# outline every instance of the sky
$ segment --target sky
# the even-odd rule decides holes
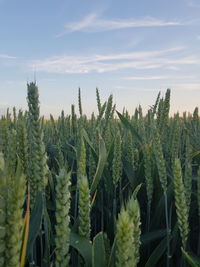
[[[184,111],[193,112],[194,108],[200,104],[200,0],[122,0],[17,0],[0,0],[0,115],[9,107],[26,108],[27,83],[36,80],[40,93],[41,114],[48,117],[50,113],[57,117],[63,109],[66,114],[70,113],[71,104],[78,106],[78,88],[81,88],[83,112],[88,115],[97,110],[95,91],[98,86],[103,103],[111,93],[118,110],[122,111],[124,106],[132,114],[139,103],[146,111],[149,106],[153,105],[159,91],[164,95],[167,88],[171,88],[171,114]]]

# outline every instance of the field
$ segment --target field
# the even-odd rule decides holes
[[[47,266],[65,267],[70,266],[103,267],[168,266],[200,266],[200,173],[199,169],[200,159],[200,121],[197,107],[192,114],[184,113],[169,117],[170,101],[170,88],[163,97],[160,93],[147,113],[143,115],[142,106],[135,108],[134,114],[129,114],[125,109],[122,113],[118,113],[111,94],[106,102],[102,104],[98,88],[96,91],[98,114],[88,118],[83,114],[80,88],[78,92],[78,112],[72,104],[70,114],[66,116],[62,110],[58,120],[51,115],[49,121],[40,116],[38,87],[33,82],[27,86],[28,111],[8,110],[6,115],[0,118],[0,267]]]

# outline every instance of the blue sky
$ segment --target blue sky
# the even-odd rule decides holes
[[[124,105],[131,113],[139,103],[146,109],[153,104],[159,91],[165,92],[166,88],[172,88],[171,113],[178,111],[193,111],[195,106],[199,106],[200,89],[200,0],[194,0],[161,0],[104,0],[100,1],[90,0],[17,0],[0,0],[0,113],[4,111],[6,107],[14,105],[18,108],[26,109],[26,83],[32,81],[35,75],[40,91],[41,113],[47,116],[50,113],[57,116],[63,108],[69,114],[71,104],[77,104],[78,87],[80,86],[82,91],[83,110],[87,114],[97,110],[96,105],[95,88],[98,87],[103,101],[112,93],[118,110],[122,110]]]

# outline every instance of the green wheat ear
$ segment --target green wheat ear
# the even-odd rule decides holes
[[[17,147],[16,130],[13,129],[9,131],[8,138],[8,143],[7,152],[6,165],[7,171],[9,175],[9,176],[13,177],[15,174],[17,162]]]
[[[80,236],[85,237],[89,239],[90,237],[90,210],[91,206],[90,201],[90,192],[88,184],[88,181],[86,176],[81,176],[79,183],[79,224],[79,232]]]
[[[198,209],[198,214],[200,220],[200,168],[198,168],[197,177],[197,195]]]
[[[7,262],[7,266],[19,266],[20,256],[22,241],[22,224],[23,226],[22,213],[23,211],[22,206],[24,201],[25,189],[25,176],[23,175],[18,176],[20,177],[15,177],[15,180],[12,189],[10,190],[10,194],[8,198],[8,205],[9,209],[7,215],[7,245],[6,254]]]
[[[0,265],[1,267],[5,266],[5,262],[6,244],[6,200],[7,190],[5,177],[4,172],[4,162],[3,155],[4,154],[0,153]]]
[[[153,132],[154,136],[153,145],[153,151],[155,156],[156,162],[157,167],[160,181],[163,191],[166,192],[167,188],[167,176],[165,160],[164,158],[162,146],[159,134],[157,129],[154,125]]]
[[[83,115],[82,111],[82,107],[81,96],[81,90],[79,86],[78,93],[78,98],[79,112],[81,117]]]
[[[185,249],[186,245],[189,233],[188,213],[189,207],[188,209],[187,203],[185,189],[182,178],[182,173],[180,161],[177,157],[175,160],[173,172],[174,176],[173,182],[174,180],[174,188],[175,200],[176,212],[178,220],[178,224],[182,241],[184,247]]]
[[[55,242],[56,246],[55,250],[56,258],[55,260],[56,266],[68,266],[70,257],[69,254],[69,247],[70,233],[69,224],[70,220],[69,216],[70,202],[70,193],[69,189],[71,176],[71,173],[67,173],[66,169],[61,169],[59,174],[56,178],[56,213],[55,211],[56,223],[55,227],[56,233]]]
[[[189,137],[187,134],[186,138],[185,147],[185,166],[184,181],[186,197],[186,201],[188,208],[189,210],[190,208],[191,201],[192,187],[192,162],[191,153],[192,151],[191,146],[189,141]]]
[[[49,170],[47,164],[47,156],[45,151],[45,147],[43,141],[43,134],[40,117],[39,98],[38,88],[35,83],[31,83],[27,85],[28,89],[28,105],[29,109],[28,118],[28,130],[29,152],[29,178],[31,197],[31,206],[33,206],[37,192],[44,192],[48,181],[48,172]]]
[[[148,203],[149,211],[151,207],[151,205],[153,194],[153,188],[154,186],[152,174],[152,162],[151,158],[152,154],[150,146],[146,144],[144,148],[144,152],[143,156],[144,160],[144,169],[145,177],[146,187]]]
[[[4,169],[5,165],[4,157],[2,152],[0,152],[0,171]]]
[[[20,118],[17,123],[17,152],[19,157],[22,164],[23,172],[26,176],[27,178],[28,176],[28,141],[27,130],[25,120],[24,118]]]
[[[118,182],[121,178],[122,172],[122,155],[121,140],[121,136],[119,131],[117,131],[117,132],[114,143],[114,155],[112,165],[112,172],[113,184],[116,186]]]
[[[130,219],[133,224],[133,241],[132,252],[134,256],[133,261],[136,267],[138,263],[140,258],[140,254],[139,252],[141,241],[140,242],[141,231],[140,227],[141,223],[140,213],[140,209],[138,201],[133,197],[131,197],[127,204],[127,210],[130,217]]]
[[[79,135],[78,149],[77,154],[77,161],[78,159],[77,166],[77,175],[78,183],[81,176],[85,176],[86,174],[86,151],[84,141],[82,135]]]
[[[96,89],[96,93],[97,105],[99,113],[100,113],[101,109],[101,101],[99,91],[97,87]]]
[[[116,224],[116,266],[119,267],[134,267],[136,266],[136,262],[134,258],[135,256],[133,252],[133,243],[134,243],[133,239],[134,233],[134,226],[129,214],[130,213],[123,208],[118,216],[118,218]]]
[[[133,139],[132,135],[130,131],[127,132],[126,140],[124,140],[124,149],[126,161],[130,163],[133,168],[134,166],[134,152]]]

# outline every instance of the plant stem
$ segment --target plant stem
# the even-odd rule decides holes
[[[116,216],[116,186],[115,184],[114,192],[113,205],[113,222],[115,226]]]
[[[146,229],[147,233],[149,233],[150,227],[150,217],[151,213],[150,215],[151,208],[151,204],[150,206],[148,202],[147,209],[147,220]],[[148,256],[149,258],[150,250],[150,244],[148,244]]]
[[[164,194],[165,204],[165,217],[166,221],[167,237],[167,261],[166,266],[169,267],[170,265],[170,257],[171,259],[170,252],[170,231],[168,217],[168,209],[167,198],[167,194],[165,190]]]

